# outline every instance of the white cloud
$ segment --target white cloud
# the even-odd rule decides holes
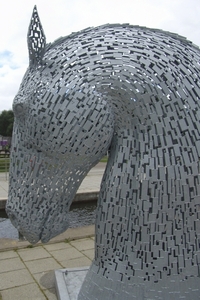
[[[46,36],[48,42],[52,42],[57,38],[88,27],[95,26],[107,23],[126,23],[162,29],[177,33],[186,37],[198,45],[200,45],[200,36],[199,32],[200,24],[200,4],[199,0],[122,0],[59,0],[55,1],[39,0],[21,0],[15,1],[11,0],[1,1],[0,10],[0,23],[1,33],[0,54],[7,51],[12,55],[8,56],[0,56],[0,111],[12,106],[12,101],[17,91],[23,75],[28,64],[28,55],[26,38],[33,7],[36,3],[40,17]]]
[[[0,88],[0,111],[4,110],[8,110],[12,108],[12,103],[13,99],[17,92],[19,88],[19,84],[24,74],[26,69],[26,65],[23,65],[19,68],[15,69],[11,69],[9,65],[4,65],[0,70],[0,83],[1,81]]]

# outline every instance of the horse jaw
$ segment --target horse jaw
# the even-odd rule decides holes
[[[9,217],[12,223],[18,230],[30,243],[35,244],[40,240],[45,243],[54,237],[63,232],[68,228],[68,211],[78,188],[86,174],[89,170],[90,166],[87,166],[85,171],[80,171],[78,167],[64,164],[65,159],[58,159],[58,156],[54,161],[51,157],[45,156],[41,151],[38,155],[37,159],[33,149],[29,150],[24,148],[20,151],[12,152],[11,158],[10,179],[10,186],[6,210]],[[26,169],[19,169],[16,163],[19,159],[21,152],[26,153],[28,158],[27,163],[23,160],[23,164],[26,165]]]

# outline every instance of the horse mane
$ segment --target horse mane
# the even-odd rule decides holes
[[[105,32],[110,29],[118,28],[121,30],[122,28],[126,29],[130,31],[131,29],[138,30],[138,32],[144,30],[145,32],[149,31],[152,32],[156,32],[166,36],[166,35],[175,39],[178,40],[184,44],[189,45],[197,49],[200,49],[199,46],[196,45],[185,37],[173,32],[167,31],[161,29],[153,28],[149,28],[144,26],[134,25],[130,25],[129,23],[125,23],[123,24],[105,24],[100,26],[94,27],[88,27],[82,30],[76,32],[72,32],[72,33],[66,36],[62,36],[57,39],[51,43],[48,43],[45,50],[47,51],[53,49],[58,46],[62,44],[62,43],[75,38],[80,35],[84,36],[91,33],[92,32],[97,32],[101,30],[105,30]]]

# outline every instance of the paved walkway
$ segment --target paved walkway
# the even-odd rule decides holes
[[[54,271],[57,269],[82,267],[90,265],[94,257],[94,237],[89,237],[75,240],[70,242],[66,241],[51,244],[41,245],[31,248],[27,246],[22,249],[11,250],[0,252],[0,299],[5,300],[43,300],[47,299],[52,300],[57,300],[55,285]]]
[[[52,239],[49,243],[45,244],[39,243],[33,247],[26,241],[22,241],[7,239],[0,239],[0,300],[41,300],[46,299],[53,300],[57,299],[55,287],[54,271],[57,269],[89,266],[94,256],[94,225],[78,228],[72,228],[60,235]],[[100,184],[105,167],[105,163],[100,163],[90,171],[81,185],[78,191],[79,195],[86,193],[90,194],[95,192],[99,193]],[[6,201],[8,193],[8,180],[6,180],[5,174],[0,173],[0,200]]]

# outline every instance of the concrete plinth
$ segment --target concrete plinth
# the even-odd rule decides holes
[[[56,270],[55,273],[55,279],[57,294],[59,300],[77,300],[79,292],[86,275],[88,271],[89,267],[85,267],[81,268],[72,268]]]

